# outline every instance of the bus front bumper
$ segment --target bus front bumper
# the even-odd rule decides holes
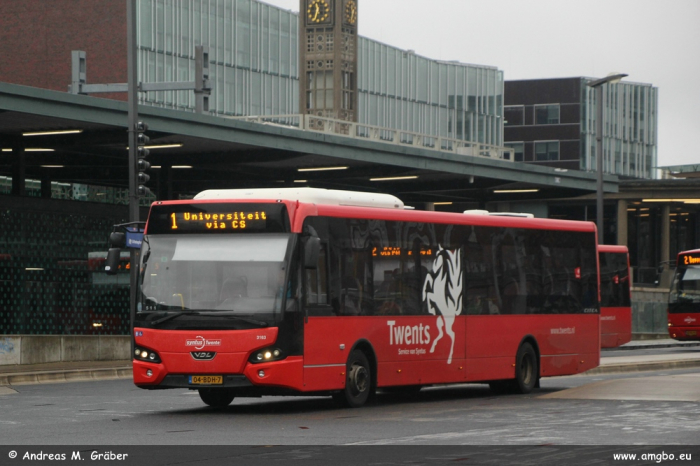
[[[276,387],[303,391],[303,359],[299,357],[291,357],[284,360],[257,364],[247,363],[242,374],[233,374],[215,370],[199,371],[185,374],[181,373],[169,373],[164,363],[153,363],[133,360],[133,376],[134,384],[142,388],[151,389],[182,388],[196,389],[201,388],[228,388],[251,389],[267,387]],[[192,376],[222,376],[213,384],[197,384]]]
[[[681,340],[679,341],[688,340],[700,340],[700,326],[685,326],[683,327],[675,326],[668,327],[669,335],[672,339]]]

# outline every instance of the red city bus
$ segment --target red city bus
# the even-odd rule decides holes
[[[679,341],[699,340],[700,326],[700,249],[681,252],[678,254],[675,274],[670,289],[668,309],[668,328],[670,337]]]
[[[272,395],[332,395],[341,405],[361,407],[376,389],[414,391],[431,384],[486,382],[496,391],[527,393],[539,385],[540,377],[576,374],[598,366],[600,357],[597,242],[595,224],[587,222],[407,210],[399,199],[389,195],[305,188],[204,191],[193,200],[154,202],[144,234],[133,331],[134,344],[133,375],[135,384],[144,389],[195,388],[206,405],[224,407],[236,397]]]
[[[629,255],[627,246],[599,245],[600,281],[600,292],[601,298],[600,309],[601,331],[601,348],[607,348],[618,347],[631,341],[631,303]]]

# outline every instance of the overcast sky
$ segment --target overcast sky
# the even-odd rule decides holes
[[[700,163],[700,82],[700,0],[382,0],[358,0],[358,28],[361,36],[404,49],[410,49],[427,58],[494,66],[503,71],[506,80],[584,76],[601,78],[612,72],[627,73],[629,81],[651,84],[659,89],[659,125],[658,164],[662,166]],[[267,3],[295,12],[299,11],[300,0],[262,0]]]

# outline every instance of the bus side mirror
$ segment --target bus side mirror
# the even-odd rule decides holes
[[[105,264],[105,273],[109,275],[116,275],[118,271],[119,266],[121,249],[119,248],[110,248],[108,251],[107,258]]]
[[[112,248],[126,248],[126,233],[119,231],[115,231],[110,234],[109,243]]]
[[[320,254],[320,238],[316,236],[307,236],[303,241],[303,253],[304,267],[307,269],[313,269],[317,268],[319,258]]]

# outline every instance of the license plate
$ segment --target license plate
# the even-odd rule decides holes
[[[695,336],[697,335],[697,331],[687,331],[685,332],[686,336]]]
[[[193,385],[219,385],[223,384],[223,376],[210,376],[199,375],[195,376],[189,376],[189,383]]]

